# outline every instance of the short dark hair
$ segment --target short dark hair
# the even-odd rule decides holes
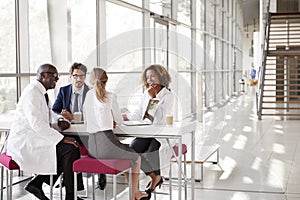
[[[79,69],[85,73],[86,75],[87,71],[87,67],[81,63],[75,63],[77,62],[73,63],[71,67],[70,68],[69,73],[72,74],[75,69]]]

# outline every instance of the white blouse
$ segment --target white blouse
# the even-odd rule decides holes
[[[154,115],[154,119],[153,124],[161,124],[165,123],[165,118],[167,114],[174,114],[174,105],[175,97],[174,93],[164,87],[165,88],[162,88],[160,92],[157,94],[155,99],[159,99],[158,107]],[[130,120],[142,120],[146,111],[149,101],[151,98],[147,91],[145,91],[140,103],[138,107],[134,112],[130,118]]]
[[[90,89],[86,95],[85,101],[83,106],[83,110],[85,118],[85,121],[87,125],[87,129],[89,133],[94,133],[99,131],[112,130],[113,128],[113,121],[114,121],[118,124],[122,124],[122,118],[120,110],[118,104],[117,100],[117,96],[113,93],[107,91],[106,94],[106,98],[105,102],[100,102],[97,98],[94,89]]]

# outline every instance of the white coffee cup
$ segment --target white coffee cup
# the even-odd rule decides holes
[[[73,113],[73,119],[75,123],[80,123],[82,120],[82,113],[80,112],[77,112]]]
[[[166,115],[166,125],[172,125],[173,123],[173,115]]]

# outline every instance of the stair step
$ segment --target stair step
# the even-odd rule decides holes
[[[277,44],[278,40],[282,40],[282,42],[287,41],[292,43],[297,42],[299,41],[300,39],[300,38],[271,38],[269,39],[269,43],[272,42],[270,43],[275,43],[276,42]],[[298,40],[298,41],[294,41],[297,40]]]
[[[271,70],[269,71],[273,70],[271,71],[276,70],[278,71],[279,70],[283,71],[281,70],[292,71],[299,70],[300,72],[300,68],[282,68],[276,67],[278,68],[265,68],[265,70]],[[279,64],[278,64],[275,66],[283,66]],[[266,64],[269,65],[271,64]]]
[[[298,47],[299,45],[299,40],[284,40],[276,41],[272,40],[274,41],[269,41],[269,49],[267,50],[272,51],[277,50],[275,49],[279,46],[294,47]]]
[[[283,56],[287,55],[288,56],[295,55],[293,56],[298,56],[300,55],[300,51],[289,51],[285,50],[281,51],[277,50],[268,50],[267,55],[269,55],[273,56],[271,55],[275,56],[273,55]]]
[[[290,116],[299,117],[300,115],[300,113],[298,114],[282,113],[272,113],[274,114],[270,113],[263,113],[260,115],[265,116]]]
[[[296,61],[300,60],[300,58],[293,56],[287,57],[281,58],[283,57],[269,56],[267,57],[267,61],[288,61],[293,60],[291,61]]]
[[[288,84],[282,84],[276,83],[278,84],[265,84],[265,86],[300,86],[300,82],[298,85],[297,83],[293,84],[292,83]]]
[[[300,101],[262,101],[262,103],[271,104],[300,104]]]
[[[279,21],[280,20],[276,21],[272,21],[270,25],[270,30],[274,29],[275,28],[280,28],[288,30],[289,29],[295,27],[299,27],[300,23],[300,20],[299,19],[295,20],[297,19],[293,20],[283,21],[285,20]]]
[[[262,107],[262,109],[271,110],[300,110],[300,107]]]
[[[300,98],[300,95],[263,95],[264,98],[298,98],[296,99]]]
[[[287,33],[285,34],[290,33],[295,33],[300,31],[300,29],[288,29],[284,28],[283,30],[283,27],[278,27],[278,29],[273,28],[271,31],[270,29],[270,33]]]
[[[295,79],[291,78],[287,79],[289,78],[286,79],[274,78],[275,79],[268,78],[265,78],[265,81],[288,81],[286,82],[291,81],[300,81],[298,78],[293,78]]]
[[[279,72],[275,73],[265,73],[265,76],[274,76],[281,77],[279,76],[285,77],[289,77],[287,76],[292,77],[299,75],[297,74],[299,73],[291,74],[277,73]]]
[[[286,36],[287,34],[285,33],[280,33],[274,32],[276,33],[270,32],[269,36],[271,37],[275,36],[273,37],[280,36]],[[291,35],[294,36],[294,35],[298,36],[300,34],[298,33],[293,32],[288,34]]]
[[[279,89],[275,90],[270,90],[266,89],[262,91],[267,92],[300,92],[300,88],[299,90],[295,89],[283,90],[277,90]]]

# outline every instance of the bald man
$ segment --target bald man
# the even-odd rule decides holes
[[[47,93],[47,90],[55,88],[57,82],[59,78],[56,67],[50,64],[42,64],[37,71],[37,79],[30,83],[24,90],[17,105],[15,118],[7,142],[7,154],[13,158],[23,171],[39,174],[33,178],[25,187],[24,189],[31,193],[39,199],[44,200],[48,200],[42,189],[43,183],[49,183],[50,178],[49,174],[54,174],[54,181],[56,181],[59,175],[63,172],[66,189],[66,200],[74,200],[74,182],[72,168],[73,161],[80,158],[79,146],[75,139],[66,137],[56,130],[50,127],[50,111],[48,103],[49,101]],[[82,177],[79,178],[79,190],[83,189]]]

